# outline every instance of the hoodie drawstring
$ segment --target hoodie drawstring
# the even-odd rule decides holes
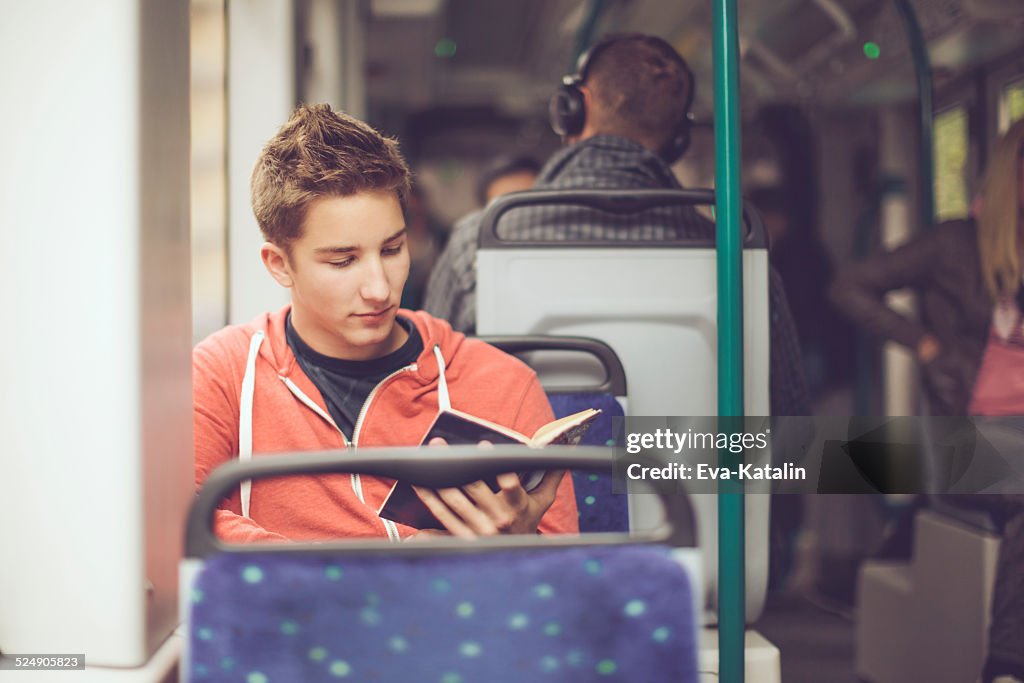
[[[246,461],[252,459],[252,419],[255,385],[255,364],[259,350],[265,335],[263,331],[258,331],[251,337],[247,360],[241,388],[240,403],[239,438],[239,461]],[[250,499],[251,493],[251,480],[246,480],[240,483],[241,495],[241,508],[243,517],[249,518]]]
[[[445,363],[439,345],[434,345],[433,349],[438,365],[439,377],[438,382],[438,400],[439,412],[447,411],[451,409],[451,404],[445,374]]]

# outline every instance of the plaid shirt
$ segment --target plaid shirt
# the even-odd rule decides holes
[[[570,239],[612,239],[654,241],[678,238],[715,236],[715,225],[690,207],[662,207],[639,212],[625,217],[582,207],[558,206],[537,206],[512,209],[501,218],[497,232],[503,239],[558,241]],[[544,166],[535,185],[535,189],[682,189],[670,168],[658,157],[638,144],[625,138],[601,135],[589,138],[559,151]],[[454,227],[447,246],[434,268],[427,285],[424,309],[436,316],[448,320],[455,329],[468,333],[475,332],[476,284],[475,260],[482,212],[477,211],[461,219]],[[795,328],[780,279],[773,269],[770,280],[771,329],[771,408],[774,415],[810,415],[809,403]]]

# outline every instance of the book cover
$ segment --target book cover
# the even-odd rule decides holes
[[[488,441],[495,444],[518,443],[538,448],[550,445],[577,445],[601,410],[589,409],[544,425],[530,438],[513,430],[480,418],[453,409],[440,412],[420,444],[425,445],[435,438],[441,437],[450,445],[476,444],[482,441]],[[380,517],[420,529],[444,529],[442,525],[417,496],[411,485],[398,481],[393,486],[378,511]],[[539,486],[545,471],[519,472],[524,489],[530,491]],[[500,491],[496,479],[492,477],[485,482],[495,492]]]

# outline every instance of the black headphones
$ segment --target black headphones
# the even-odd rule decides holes
[[[669,165],[680,158],[689,146],[693,119],[690,110],[695,94],[695,82],[692,73],[687,64],[671,45],[657,37],[641,34],[627,33],[606,35],[579,57],[575,74],[563,76],[561,85],[549,102],[549,122],[554,132],[562,137],[578,135],[583,130],[586,119],[585,99],[580,87],[586,80],[590,66],[599,53],[618,41],[640,39],[661,43],[668,53],[672,55],[687,77],[690,85],[682,115],[668,141],[658,153]]]

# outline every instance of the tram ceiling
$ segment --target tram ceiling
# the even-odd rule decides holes
[[[371,99],[410,111],[439,106],[494,106],[508,114],[523,116],[543,111],[555,83],[568,68],[580,33],[593,7],[591,0],[431,0],[432,12],[414,16],[372,15],[368,35],[368,88]],[[822,103],[891,102],[914,97],[915,81],[903,26],[892,0],[739,0],[744,105],[750,106],[762,101],[804,99]],[[1019,0],[911,0],[935,66],[938,84],[970,68],[973,64],[1021,51],[1024,45],[1024,3]],[[614,31],[641,31],[659,35],[672,42],[693,66],[700,84],[711,83],[710,15],[707,0],[605,0],[593,35]],[[712,102],[710,87],[698,88],[697,116],[709,116]]]

